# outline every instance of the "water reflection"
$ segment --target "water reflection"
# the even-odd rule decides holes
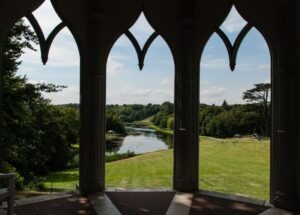
[[[122,142],[124,141],[116,141],[110,140],[106,140],[106,152],[109,153],[117,153],[120,149],[122,145]]]
[[[128,151],[132,151],[137,154],[145,153],[172,148],[173,146],[173,135],[167,135],[155,132],[155,130],[146,128],[138,128],[127,128],[127,135],[121,138],[115,138],[106,140],[106,153],[125,153]]]

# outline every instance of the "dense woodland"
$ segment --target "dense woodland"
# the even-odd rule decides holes
[[[11,30],[3,50],[3,78],[2,82],[3,104],[3,117],[1,121],[0,162],[0,172],[17,172],[17,188],[21,190],[24,186],[31,187],[39,186],[40,177],[51,171],[66,169],[73,157],[78,153],[78,148],[72,147],[79,142],[79,104],[57,105],[51,105],[51,101],[44,98],[41,94],[61,91],[67,86],[59,86],[44,83],[36,84],[29,83],[27,79],[16,74],[21,63],[19,59],[25,48],[34,50],[32,43],[38,44],[36,35],[20,20]],[[231,137],[237,134],[245,135],[257,133],[268,137],[270,118],[270,104],[268,100],[268,96],[270,89],[270,84],[257,84],[254,88],[247,91],[241,96],[250,104],[240,104],[230,105],[225,100],[221,106],[201,104],[199,106],[199,134],[220,137]],[[107,105],[106,114],[106,130],[126,134],[125,125],[146,119],[160,129],[173,129],[174,123],[174,104],[165,101],[162,105],[154,104],[141,105],[137,104],[125,105]]]

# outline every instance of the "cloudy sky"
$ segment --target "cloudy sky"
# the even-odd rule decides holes
[[[132,45],[126,37],[122,36],[116,43],[111,51],[107,65],[108,70],[107,83],[107,104],[160,103],[167,101],[173,101],[174,97],[174,64],[170,51],[165,43],[161,38],[157,38],[150,48],[145,61],[145,66],[143,71],[139,71],[137,57]],[[200,65],[200,103],[215,104],[220,104],[226,99],[228,103],[232,104],[237,103],[242,103],[242,92],[253,87],[254,83],[270,82],[270,57],[268,47],[261,35],[254,29],[252,29],[242,44],[238,57],[236,70],[232,73],[229,68],[228,57],[225,47],[217,35],[213,35],[209,41],[204,51]],[[79,103],[79,54],[74,40],[68,29],[64,29],[56,38],[51,48],[48,62],[46,66],[42,65],[39,51],[35,52],[27,50],[21,59],[23,62],[20,68],[19,74],[27,76],[30,82],[34,83],[43,82],[69,86],[66,89],[58,93],[44,95],[51,100],[53,104]],[[53,10],[49,1],[46,1],[34,14],[39,21],[45,34],[48,35],[51,31],[60,21]],[[234,8],[221,28],[227,34],[232,42],[246,23]],[[153,31],[147,22],[143,14],[131,29],[131,31],[137,38],[142,46]]]

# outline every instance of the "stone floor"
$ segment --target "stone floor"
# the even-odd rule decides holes
[[[256,215],[260,214],[267,215],[294,215],[285,211],[277,210],[273,208],[269,209],[263,201],[258,201],[250,199],[209,192],[186,193],[182,193],[171,191],[118,191],[108,191],[105,193],[96,193],[85,196],[74,193],[67,193],[56,195],[32,198],[24,200],[16,201],[15,211],[16,215],[105,215],[142,215],[146,214],[161,215],[194,215],[198,214],[203,215]],[[7,214],[0,209],[0,215]]]

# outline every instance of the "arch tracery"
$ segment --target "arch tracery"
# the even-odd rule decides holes
[[[225,33],[219,28],[217,28],[216,32],[222,40],[226,47],[228,53],[229,59],[229,64],[232,71],[234,71],[235,70],[237,55],[240,47],[244,39],[252,28],[252,27],[248,22],[240,32],[234,43],[235,44],[232,44]]]
[[[144,48],[141,48],[137,40],[133,34],[128,30],[124,32],[126,33],[125,34],[129,40],[130,40],[134,47],[136,51],[138,57],[139,65],[139,69],[142,70],[144,66],[144,62],[147,52],[151,45],[154,41],[159,35],[157,32],[153,32],[147,40],[143,47]]]
[[[55,38],[59,33],[62,29],[66,27],[66,23],[64,22],[62,22],[59,24],[52,30],[47,39],[46,39],[42,30],[38,22],[33,14],[32,13],[26,16],[26,17],[34,29],[37,35],[39,42],[41,52],[41,56],[43,64],[46,64],[48,60],[49,51],[51,47],[52,43]]]

